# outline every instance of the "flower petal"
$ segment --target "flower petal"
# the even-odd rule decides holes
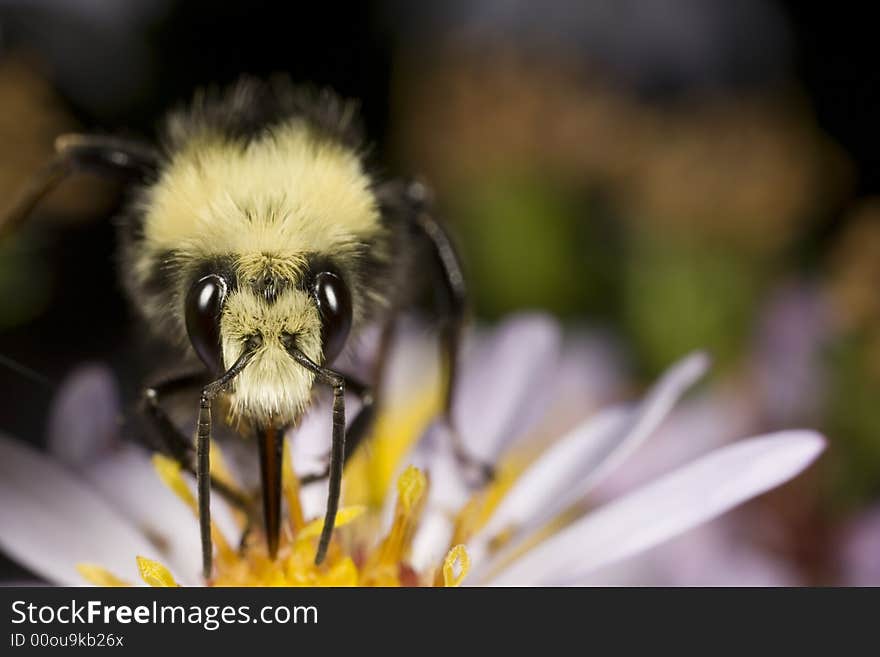
[[[469,544],[473,562],[477,562],[485,553],[488,542],[497,534],[514,530],[507,552],[516,549],[519,540],[572,504],[581,499],[630,454],[656,429],[678,400],[706,371],[710,359],[703,353],[694,353],[669,369],[635,409],[615,408],[604,411],[575,429],[543,453],[520,477],[499,505],[491,519]]]
[[[766,421],[784,426],[796,418],[812,418],[817,416],[829,380],[822,373],[826,345],[833,332],[833,313],[826,297],[815,284],[785,282],[772,292],[769,301],[760,313],[754,349],[755,376],[751,384],[760,388],[759,396]]]
[[[83,478],[113,506],[156,545],[161,546],[161,552],[154,548],[151,553],[171,567],[182,582],[189,585],[201,583],[201,547],[198,522],[191,512],[161,481],[150,459],[149,453],[134,446],[127,445],[81,471]],[[215,494],[212,498],[212,514],[214,521],[225,520],[223,528],[229,528],[228,510],[223,508],[221,496]]]
[[[116,442],[120,424],[120,400],[114,375],[110,369],[102,365],[95,364],[77,368],[62,383],[58,393],[53,401],[49,419],[48,450],[62,462],[76,468],[89,464],[96,458],[108,452]]]
[[[543,437],[557,437],[567,433],[597,412],[624,399],[628,384],[627,370],[619,347],[611,338],[596,330],[584,328],[566,339],[554,370],[552,383],[546,387],[551,400],[545,412],[531,433]]]
[[[718,450],[623,497],[596,510],[544,542],[502,571],[493,583],[500,585],[543,585],[575,583],[597,568],[645,550],[721,514],[729,509],[786,481],[800,472],[816,458],[826,444],[822,436],[810,431],[787,431],[746,440]]]
[[[842,584],[846,586],[880,586],[880,506],[876,505],[863,513],[850,522],[843,533],[842,544],[839,549]]]
[[[593,493],[600,502],[613,499],[651,481],[712,451],[748,435],[753,435],[762,425],[748,391],[727,382],[700,391],[680,403],[651,435],[651,439],[644,444],[626,461],[626,467],[617,469],[601,482]]]
[[[542,315],[521,315],[508,320],[489,335],[479,340],[466,351],[454,399],[454,414],[456,425],[469,449],[477,457],[492,462],[507,442],[521,436],[538,420],[549,402],[549,395],[544,394],[556,368],[561,339],[559,326],[553,319]]]
[[[744,527],[742,523],[731,518],[735,512],[702,525],[651,549],[588,573],[586,577],[576,582],[580,586],[665,586],[780,587],[804,586],[804,582],[794,565],[789,561],[760,548],[754,536],[754,527]]]
[[[448,550],[453,531],[453,519],[457,510],[465,504],[471,492],[462,475],[461,469],[453,453],[452,439],[446,426],[439,422],[431,426],[419,445],[405,461],[426,472],[429,478],[428,497],[412,545],[410,557],[411,565],[419,571],[439,562]],[[393,516],[393,499],[389,499],[385,504],[383,527],[389,527]]]
[[[77,563],[97,563],[125,579],[136,581],[137,575],[134,558],[138,554],[155,554],[156,550],[139,531],[86,484],[73,477],[68,471],[39,452],[12,439],[0,436],[0,525],[4,528],[0,538],[0,546],[21,564],[50,581],[65,585],[80,585],[84,583],[76,568]]]
[[[437,335],[425,326],[409,318],[402,318],[395,330],[393,346],[390,350],[383,377],[382,404],[390,409],[406,403],[412,398],[414,390],[432,389],[440,378],[440,362],[437,351]]]

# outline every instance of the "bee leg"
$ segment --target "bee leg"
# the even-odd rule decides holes
[[[184,374],[160,381],[143,389],[141,399],[141,409],[153,426],[160,439],[160,443],[152,447],[177,461],[183,469],[195,475],[195,467],[194,463],[195,451],[191,439],[184,435],[174,424],[163,407],[161,400],[166,396],[184,390],[191,390],[204,384],[204,372]],[[249,526],[256,513],[254,502],[247,495],[213,476],[211,476],[211,487],[231,505],[241,510],[247,516]]]
[[[211,406],[215,395],[204,388],[200,400],[200,404],[197,428],[196,450],[197,454],[196,463],[196,471],[200,533],[203,562],[203,575],[205,580],[209,580],[212,573],[213,559],[213,549],[211,533],[210,500],[210,444],[212,419],[211,414]]]
[[[327,507],[323,526],[315,559],[315,565],[321,564],[325,558],[334,527],[340,499],[346,436],[345,419],[345,396],[346,380],[341,374],[319,366],[294,345],[290,345],[287,350],[299,364],[312,372],[318,381],[331,387],[333,391],[332,422],[332,438],[329,471],[329,487]]]
[[[146,386],[142,389],[140,410],[149,420],[160,440],[159,442],[151,439],[152,447],[175,459],[187,470],[193,470],[194,448],[190,439],[183,435],[174,424],[162,404],[163,399],[184,390],[197,389],[204,385],[205,374],[193,372],[171,377]]]
[[[226,387],[246,366],[254,356],[258,344],[256,339],[251,339],[246,345],[242,353],[233,365],[218,379],[206,385],[201,391],[196,437],[196,472],[200,529],[203,563],[203,576],[207,581],[211,577],[213,562],[213,549],[211,533],[210,500],[211,487],[210,466],[210,445],[212,425],[212,405],[214,400]]]
[[[377,408],[376,400],[372,389],[361,382],[346,375],[342,374],[345,384],[345,389],[351,391],[361,399],[362,405],[357,414],[347,428],[345,432],[345,443],[343,459],[343,467],[356,451],[358,447],[369,434],[374,422]],[[299,479],[302,485],[307,485],[328,478],[330,474],[330,464],[323,472],[305,475]]]
[[[458,372],[458,360],[463,332],[467,317],[467,291],[459,258],[450,237],[442,225],[430,211],[430,190],[421,182],[412,182],[407,187],[405,193],[410,204],[414,209],[414,224],[427,241],[435,257],[434,267],[430,269],[439,294],[439,310],[443,318],[440,328],[440,354],[444,372],[443,392],[445,421],[449,427],[455,455],[460,464],[470,471],[475,473],[482,484],[494,477],[494,467],[471,454],[463,442],[461,436],[454,422],[453,407],[454,393]]]
[[[372,375],[372,386],[368,386],[363,383],[345,375],[346,389],[350,390],[360,397],[362,404],[361,408],[346,432],[346,446],[344,460],[345,465],[355,453],[358,447],[369,435],[374,425],[379,406],[379,393],[383,388],[384,378],[396,330],[397,310],[394,306],[382,328],[377,355]]]
[[[358,447],[369,435],[376,418],[376,398],[372,388],[345,374],[340,374],[345,381],[345,388],[360,397],[361,403],[360,409],[345,431],[345,455],[342,463],[344,467],[356,452]],[[300,484],[304,486],[326,478],[330,476],[330,464],[321,472],[304,475],[299,480]]]
[[[347,375],[341,374],[345,378],[346,390],[354,393],[361,399],[362,405],[358,413],[346,430],[344,467],[369,435],[375,421],[379,404],[379,392],[382,388],[385,372],[396,330],[396,322],[398,314],[396,303],[383,326],[379,341],[378,352],[372,374],[373,385],[369,386]],[[322,473],[304,475],[300,480],[301,484],[306,485],[329,477],[329,465]]]
[[[55,153],[17,199],[12,207],[0,220],[0,239],[10,233],[26,220],[41,199],[68,177],[77,172],[89,172],[128,179],[148,179],[156,174],[160,157],[152,146],[138,142],[108,136],[75,134],[67,134],[56,138]]]

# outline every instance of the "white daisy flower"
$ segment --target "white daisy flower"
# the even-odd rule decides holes
[[[794,430],[750,438],[720,448],[594,507],[595,491],[660,425],[683,394],[704,374],[709,362],[704,354],[692,354],[670,368],[640,401],[596,409],[620,383],[606,345],[591,338],[564,345],[557,325],[547,317],[526,315],[511,318],[494,331],[470,336],[455,401],[455,422],[472,454],[496,465],[496,477],[486,485],[472,489],[452,453],[445,426],[434,418],[440,402],[433,344],[416,335],[405,336],[390,370],[385,406],[370,443],[346,468],[343,506],[327,560],[317,568],[313,562],[325,493],[321,482],[301,489],[297,475],[316,468],[314,456],[327,450],[326,414],[316,409],[290,439],[284,484],[287,519],[277,560],[268,559],[262,538],[254,531],[240,547],[236,543],[242,519],[216,502],[214,585],[576,585],[593,583],[597,573],[673,538],[796,476],[821,453],[825,439],[812,431]],[[51,582],[67,585],[83,583],[126,584],[142,579],[153,585],[201,585],[199,539],[191,485],[173,462],[105,437],[113,432],[113,384],[101,370],[83,372],[57,407],[50,456],[6,437],[0,440],[0,546],[17,561]],[[233,476],[220,468],[216,474],[231,481]]]

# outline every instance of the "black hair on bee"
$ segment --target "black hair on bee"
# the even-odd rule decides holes
[[[281,513],[281,462],[285,430],[298,423],[311,404],[316,383],[333,391],[333,430],[328,477],[330,494],[315,563],[323,561],[335,522],[344,462],[369,430],[376,408],[375,391],[395,320],[410,298],[407,286],[422,269],[441,283],[445,321],[441,325],[442,354],[446,369],[446,416],[449,420],[459,340],[465,313],[465,286],[458,259],[447,234],[431,213],[428,190],[422,183],[380,180],[367,166],[367,151],[355,104],[325,90],[296,87],[282,77],[264,81],[246,77],[228,89],[199,91],[190,105],[167,116],[156,146],[109,137],[78,135],[59,138],[55,156],[0,227],[0,236],[22,221],[44,194],[73,172],[84,170],[120,175],[131,185],[132,201],[120,220],[121,275],[128,298],[151,331],[201,366],[193,373],[145,389],[145,408],[165,438],[166,449],[197,475],[205,578],[212,572],[209,499],[212,487],[231,498],[235,495],[210,477],[209,449],[214,401],[223,400],[226,421],[257,442],[260,455],[264,522],[270,555],[277,551]],[[384,328],[374,380],[367,385],[332,369],[334,362],[366,324],[378,321]],[[177,432],[162,408],[162,395],[195,382],[202,388],[195,442]],[[346,429],[345,391],[361,396],[362,408]],[[457,454],[468,458],[458,443]]]

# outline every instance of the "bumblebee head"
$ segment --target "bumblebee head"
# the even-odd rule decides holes
[[[377,182],[367,167],[363,147],[347,138],[354,108],[331,97],[309,105],[290,92],[250,82],[219,98],[198,98],[189,110],[171,115],[164,131],[162,155],[154,178],[137,191],[123,226],[121,265],[128,294],[156,337],[192,350],[216,376],[232,367],[248,345],[259,345],[227,388],[234,416],[259,422],[294,423],[310,400],[313,375],[289,353],[295,347],[315,363],[330,365],[355,333],[388,303],[387,283],[392,266],[393,224],[376,194]]]
[[[194,350],[210,371],[219,375],[239,358],[247,347],[254,349],[254,354],[231,388],[231,409],[233,417],[245,417],[258,423],[282,425],[296,422],[310,401],[314,374],[295,362],[289,351],[295,347],[317,363],[330,365],[345,348],[354,321],[351,289],[340,269],[326,259],[313,259],[310,263],[262,256],[237,261],[234,268],[221,268],[195,278],[185,298],[185,320],[187,334]]]

